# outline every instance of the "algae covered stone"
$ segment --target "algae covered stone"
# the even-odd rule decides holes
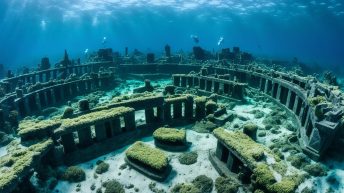
[[[109,168],[110,165],[109,164],[105,162],[102,162],[98,164],[96,168],[96,172],[97,174],[101,174],[107,172]]]
[[[154,139],[164,143],[171,144],[179,144],[181,145],[185,143],[186,141],[186,131],[184,130],[179,129],[162,127],[154,131],[153,135]]]
[[[182,183],[183,184],[178,184],[174,186],[171,190],[171,193],[203,193],[202,191],[192,184],[188,184]]]
[[[310,164],[305,166],[304,169],[307,172],[311,175],[314,176],[318,177],[319,176],[326,176],[327,174],[328,169],[323,165],[319,163],[313,163],[315,164]]]
[[[179,162],[184,165],[189,165],[193,164],[197,162],[198,155],[197,152],[185,152],[187,153],[182,153],[178,158]]]
[[[72,166],[68,167],[62,176],[62,179],[69,182],[80,182],[85,180],[86,179],[86,175],[84,171],[80,167],[76,166]]]
[[[243,131],[246,135],[250,136],[253,140],[256,140],[258,127],[256,124],[250,123],[248,123],[243,126]]]
[[[217,191],[217,193],[236,193],[238,190],[240,186],[235,180],[229,177],[218,177],[215,181],[215,188]]]
[[[105,182],[102,184],[105,188],[105,192],[103,193],[125,193],[125,191],[122,184],[121,184],[116,180],[111,180],[106,182]]]
[[[199,175],[201,176],[197,176],[192,182],[193,185],[197,188],[203,193],[208,193],[212,192],[213,186],[213,180],[205,175]]]
[[[162,151],[145,144],[142,142],[138,141],[133,144],[126,152],[126,154],[127,158],[136,162],[140,163],[153,169],[158,171],[162,171],[166,169],[168,165],[168,159],[166,154]]]

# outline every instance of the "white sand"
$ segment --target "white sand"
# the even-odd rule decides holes
[[[91,192],[90,187],[94,182],[97,188],[101,186],[101,183],[109,179],[115,179],[124,185],[132,184],[141,190],[138,192],[151,192],[148,186],[150,183],[155,181],[150,179],[133,169],[128,168],[121,170],[118,168],[124,163],[125,151],[128,147],[128,146],[101,157],[79,165],[81,167],[86,171],[86,181],[81,182],[81,192]],[[171,187],[171,186],[177,183],[190,182],[196,177],[203,174],[215,180],[219,176],[217,172],[213,167],[208,158],[208,153],[209,149],[216,149],[216,139],[211,135],[197,133],[191,130],[187,130],[187,140],[193,143],[189,151],[198,151],[198,159],[197,163],[190,165],[181,165],[178,160],[178,155],[181,153],[175,153],[167,152],[171,165],[173,169],[166,182],[162,183],[157,182],[157,188],[166,190],[167,192]],[[101,159],[110,164],[110,167],[109,171],[101,175],[96,179],[92,178],[96,167],[92,169],[91,165],[95,166],[96,161]],[[61,192],[75,192],[77,183],[69,183],[60,181],[55,189]],[[154,142],[152,137],[148,137],[141,140],[146,143],[154,146]],[[126,192],[134,192],[134,189],[126,190]]]

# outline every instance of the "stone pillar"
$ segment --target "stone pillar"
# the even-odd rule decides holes
[[[263,78],[259,77],[259,90],[262,90]]]
[[[171,120],[171,104],[169,103],[165,103],[163,107],[164,109],[164,121],[168,121],[167,122]]]
[[[214,93],[218,93],[219,91],[220,83],[218,82],[214,82]]]
[[[1,108],[0,110],[0,131],[3,130],[4,130],[5,119],[4,116],[4,112]]]
[[[193,98],[192,96],[188,96],[186,102],[185,100],[184,110],[184,114],[186,119],[192,119],[193,117],[193,102],[194,104]]]
[[[43,80],[43,74],[41,73],[37,74],[39,75],[39,82],[41,82],[42,84]]]
[[[215,150],[215,155],[220,161],[222,156],[223,150],[225,148],[219,140],[217,142],[216,152]]]
[[[289,88],[288,90],[287,99],[286,103],[286,107],[289,109],[291,97],[292,92]]]
[[[53,147],[52,154],[51,162],[53,166],[58,166],[63,164],[64,150],[64,149],[63,145],[59,144],[60,145],[56,145]]]
[[[152,108],[148,108],[146,109],[145,110],[145,114],[146,124],[153,123],[155,122],[154,111],[154,109]]]
[[[115,117],[111,122],[111,130],[112,136],[116,135],[121,133],[122,131],[120,120],[120,118],[119,117]]]
[[[229,94],[230,93],[229,90],[229,85],[228,84],[224,84],[223,87],[224,94]]]
[[[293,108],[293,112],[296,114],[297,109],[299,100],[299,96],[296,95]]]
[[[204,97],[200,97],[196,99],[195,100],[196,106],[195,113],[196,115],[195,116],[197,120],[203,119],[206,115],[205,105],[206,103],[206,99]]]
[[[244,90],[243,86],[238,84],[234,84],[233,86],[232,97],[237,99],[241,99],[239,100],[243,99],[244,95]]]
[[[186,87],[187,83],[187,78],[183,76],[181,78],[181,87]]]
[[[275,87],[275,83],[273,81],[272,83],[272,90],[271,95],[274,99],[275,98],[274,94],[276,89]]]
[[[305,110],[304,103],[301,103],[301,109],[299,115],[298,114],[301,124],[301,126],[303,126],[302,121],[303,123],[303,118]]]
[[[53,79],[57,79],[57,70],[55,68],[52,72],[53,75]]]
[[[264,93],[268,94],[269,82],[268,78],[267,80],[266,78],[264,89]]]
[[[182,102],[180,101],[176,101],[173,105],[173,118],[176,119],[182,118]]]
[[[67,133],[69,134],[62,135],[61,138],[61,142],[64,148],[64,152],[67,153],[75,151],[77,149],[75,143],[73,135],[73,133]]]
[[[194,77],[194,81],[192,82],[194,82],[194,86],[199,86],[199,78],[198,77]]]
[[[58,103],[57,102],[55,94],[55,91],[52,87],[50,90],[50,91],[52,99],[52,103],[54,104]]]
[[[278,87],[276,97],[277,100],[281,101],[281,92],[282,88],[280,84],[278,84]]]
[[[163,106],[158,106],[157,109],[157,121],[159,122],[163,122],[164,120],[164,110]]]
[[[100,123],[95,125],[95,129],[96,139],[98,142],[106,139],[107,137],[106,129],[104,123]]]
[[[30,100],[29,101],[30,97],[25,97],[24,99],[24,103],[26,115],[32,114],[31,113]]]
[[[173,76],[173,78],[174,86],[179,87],[180,85],[180,77],[178,76]]]
[[[80,94],[84,94],[86,89],[85,86],[86,88],[85,82],[84,81],[80,81],[78,84],[78,87]]]
[[[206,91],[207,91],[211,92],[212,90],[213,85],[213,81],[211,80],[206,80]]]
[[[135,116],[135,111],[127,113],[124,115],[125,129],[127,131],[132,131],[136,129]]]
[[[46,81],[49,82],[51,77],[50,72],[52,71],[47,71],[46,74]]]
[[[76,132],[78,132],[79,141],[79,145],[83,147],[89,146],[92,142],[92,138],[91,131],[90,127],[88,127],[80,129]]]
[[[41,111],[42,109],[40,97],[39,93],[37,93],[39,92],[35,93],[35,103],[38,111]]]
[[[200,88],[201,90],[205,90],[206,86],[206,80],[204,79],[200,79]]]
[[[194,81],[193,77],[188,77],[187,81],[188,83],[188,84],[189,87],[193,87],[194,86],[194,82],[192,81]]]

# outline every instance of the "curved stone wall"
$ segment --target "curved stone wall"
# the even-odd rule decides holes
[[[234,65],[228,68],[218,67],[207,67],[203,69],[201,73],[204,76],[196,75],[173,75],[174,85],[183,87],[190,86],[188,87],[198,86],[199,89],[220,94],[228,94],[228,86],[225,84],[240,85],[235,82],[246,83],[252,88],[254,88],[271,97],[280,104],[293,112],[299,120],[301,128],[298,129],[298,136],[300,145],[305,152],[314,159],[319,159],[331,145],[338,130],[342,127],[343,101],[341,94],[335,93],[324,85],[316,82],[310,77],[303,77],[272,71],[268,71],[248,66],[236,66]],[[315,106],[310,103],[310,99],[319,96],[323,96],[331,105],[318,104]],[[227,79],[230,81],[222,85],[223,90],[219,89],[219,82],[224,82],[220,79]],[[199,80],[199,85],[194,83],[194,79]],[[322,117],[315,113],[321,111]],[[233,98],[233,91],[230,91],[231,95]],[[213,74],[213,76],[208,76],[208,74]],[[234,92],[242,93],[236,90]],[[204,74],[204,69],[207,72]],[[242,94],[237,95],[242,96]]]

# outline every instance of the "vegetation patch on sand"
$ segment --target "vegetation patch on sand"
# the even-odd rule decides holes
[[[185,165],[189,165],[193,164],[197,162],[198,155],[197,152],[185,152],[187,153],[183,153],[179,155],[178,159],[181,164]]]
[[[166,154],[162,151],[158,149],[151,147],[147,145],[142,142],[138,141],[133,144],[126,152],[126,154],[127,158],[134,161],[150,167],[155,170],[160,171],[162,171],[166,169],[168,165],[168,159]]]
[[[186,131],[184,130],[179,129],[162,127],[154,131],[153,135],[154,139],[164,143],[171,144],[181,144],[179,145],[185,144],[186,140]]]
[[[80,182],[85,180],[86,179],[86,175],[84,171],[80,167],[76,166],[71,166],[66,169],[67,170],[63,173],[62,178],[64,180],[70,182]]]

